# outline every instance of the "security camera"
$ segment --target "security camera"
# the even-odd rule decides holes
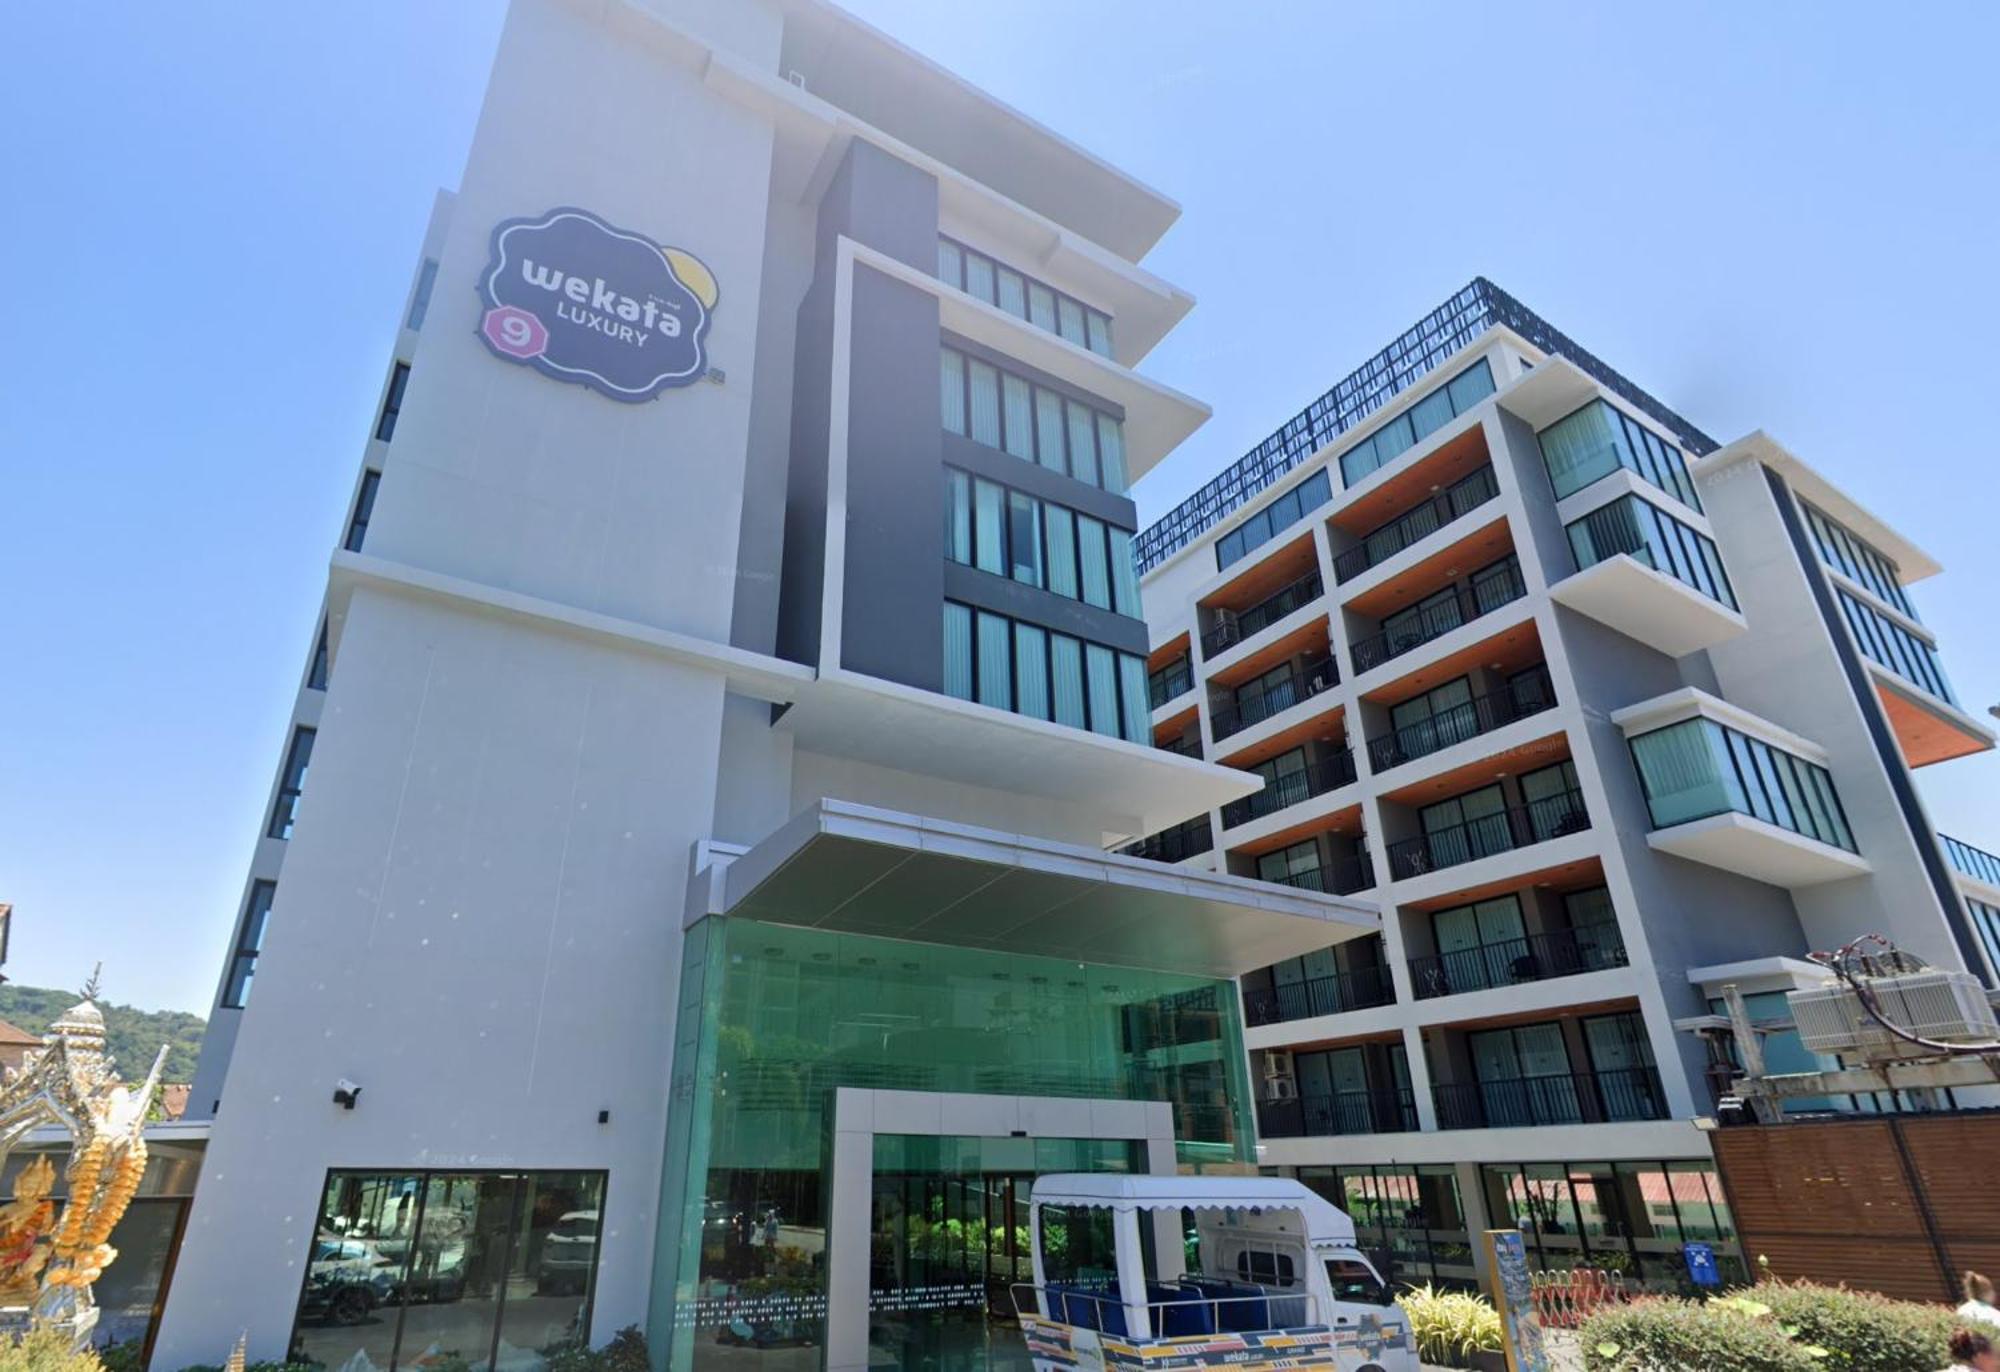
[[[337,1081],[332,1098],[334,1103],[348,1110],[354,1109],[362,1089],[359,1084],[349,1079],[342,1078]]]

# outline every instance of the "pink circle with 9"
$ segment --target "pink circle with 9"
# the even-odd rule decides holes
[[[482,333],[496,349],[510,356],[527,359],[539,356],[546,350],[549,335],[546,326],[532,314],[515,306],[501,306],[489,310],[482,321]]]

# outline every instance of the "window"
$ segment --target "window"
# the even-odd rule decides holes
[[[1008,492],[1008,540],[1011,575],[1014,580],[1038,587],[1043,585],[1041,521],[1041,502],[1020,492]]]
[[[1105,525],[1098,520],[1079,514],[1076,518],[1079,566],[1081,570],[1082,598],[1087,604],[1103,609],[1112,608],[1110,584],[1109,551]]]
[[[346,551],[361,552],[372,514],[372,510],[380,483],[381,473],[371,469],[364,472],[343,544]]]
[[[1623,467],[1697,512],[1702,508],[1682,451],[1603,400],[1595,400],[1537,434],[1556,497],[1564,498]]]
[[[441,1364],[482,1367],[504,1364],[515,1350],[543,1348],[589,1323],[607,1179],[604,1171],[411,1172],[329,1172],[306,1252],[305,1272],[291,1345],[305,1359],[323,1366],[369,1366],[385,1372]]]
[[[1151,715],[1144,658],[954,602],[943,606],[943,691],[950,696],[1135,742],[1151,742]]]
[[[1895,563],[1842,525],[1812,506],[1800,501],[1802,515],[1822,560],[1826,565],[1840,572],[1912,619],[1918,617],[1900,581],[1900,573]]]
[[[1218,571],[1223,570],[1283,532],[1331,498],[1330,479],[1326,468],[1320,468],[1218,540],[1216,547]]]
[[[1143,618],[1131,532],[949,467],[945,472],[943,527],[946,559],[1134,618]]]
[[[1039,384],[951,348],[941,350],[941,418],[945,430],[1117,494],[1125,494],[1128,482],[1122,420],[1053,388]]]
[[[1341,454],[1339,461],[1344,484],[1350,488],[1428,436],[1447,421],[1467,412],[1495,390],[1489,363],[1483,358],[1425,397],[1407,411],[1384,423],[1374,434]]]
[[[239,928],[235,951],[221,1003],[223,1008],[241,1009],[245,1006],[275,893],[275,881],[260,879],[254,882]]]
[[[1110,316],[1004,265],[970,247],[941,235],[939,239],[938,274],[940,281],[1103,356],[1112,356]]]
[[[439,266],[437,259],[426,257],[422,261],[406,322],[406,328],[415,331],[420,330],[426,317]]]
[[[1992,984],[2000,975],[2000,908],[1968,896],[1965,900],[1988,961],[1994,971],[1987,979]]]
[[[267,829],[267,836],[277,839],[289,839],[295,822],[297,807],[308,768],[316,731],[307,726],[296,726],[281,774],[278,793]]]
[[[1934,696],[1953,704],[1957,702],[1938,660],[1935,647],[1897,622],[1887,614],[1862,601],[1843,588],[1835,587],[1840,604],[1861,652],[1871,660]]]
[[[983,480],[975,480],[973,484],[974,494],[974,565],[984,572],[1006,575],[1006,549],[1003,523],[1006,492],[1002,487]]]
[[[320,625],[306,681],[307,688],[322,691],[326,689],[328,677],[328,630],[324,619]]]
[[[388,442],[392,437],[402,404],[410,370],[410,365],[399,361],[395,363],[375,434],[377,440]]]
[[[965,473],[954,469],[945,469],[944,545],[946,559],[964,565],[973,565],[973,540],[971,478]]]
[[[1629,555],[1642,564],[1672,577],[1733,610],[1738,607],[1714,542],[1649,503],[1631,494],[1602,506],[1566,527],[1579,572],[1619,553]]]
[[[1630,747],[1655,828],[1665,828],[1728,812],[1747,814],[1797,834],[1850,851],[1858,851],[1827,769],[1705,717],[1697,717],[1632,737]]]

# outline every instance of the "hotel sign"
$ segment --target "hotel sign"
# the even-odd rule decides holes
[[[478,334],[495,355],[533,368],[554,379],[582,384],[621,402],[645,402],[667,388],[689,385],[706,373],[705,334],[719,294],[713,273],[695,256],[614,226],[584,210],[564,206],[534,217],[504,221],[492,232],[489,264],[478,285],[485,308]]]

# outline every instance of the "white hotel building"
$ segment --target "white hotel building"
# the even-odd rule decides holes
[[[1462,290],[1140,537],[1157,745],[1265,775],[1265,788],[1127,849],[1164,861],[1370,900],[1382,910],[1382,932],[1263,968],[1241,980],[1263,1163],[1314,1181],[1363,1220],[1410,1280],[1471,1278],[1468,1234],[1519,1222],[1533,1254],[1549,1266],[1602,1265],[1671,1287],[1685,1240],[1717,1241],[1726,1271],[1742,1262],[1695,1117],[1713,1115],[1722,1072],[1687,1026],[1735,982],[1759,1018],[1786,1019],[1781,993],[1817,975],[1804,956],[1876,930],[1932,962],[2000,981],[2000,860],[1933,832],[1910,772],[1994,746],[1994,732],[1957,703],[1905,587],[1939,570],[1921,550],[1760,430],[1721,447],[1483,278]],[[1811,1068],[1794,1035],[1777,1036],[1772,1070]],[[1895,1109],[1891,1100],[1839,1100],[1825,1109]]]

